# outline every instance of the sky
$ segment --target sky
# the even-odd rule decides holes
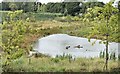
[[[55,2],[59,2],[64,0],[37,0],[42,3]],[[103,1],[105,3],[111,1],[109,0],[97,0],[99,1]],[[0,0],[0,4],[2,1],[4,0]]]
[[[97,0],[105,3],[107,3],[111,0]]]
[[[2,1],[4,0],[0,0],[0,4]]]

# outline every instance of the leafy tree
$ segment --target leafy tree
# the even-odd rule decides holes
[[[95,6],[99,7],[103,7],[105,4],[102,2],[85,2],[87,3],[83,3],[80,10],[81,13],[86,13],[88,8],[94,8]]]
[[[41,11],[41,7],[42,3],[38,2],[37,3],[37,12]]]
[[[47,12],[56,13],[64,13],[64,8],[65,4],[63,3],[48,3],[47,5],[46,3],[46,8]],[[44,4],[43,3],[43,5],[44,5]]]
[[[109,4],[108,2],[105,6],[104,4],[104,7],[95,7],[91,9],[88,9],[88,11],[86,15],[87,15],[89,14],[90,20],[89,18],[88,17],[89,21],[91,21],[93,25],[95,26],[90,30],[92,30],[90,34],[91,34],[90,37],[98,36],[97,37],[98,39],[100,35],[101,36],[103,37],[103,42],[106,46],[106,53],[105,51],[106,55],[106,59],[105,66],[107,71],[108,58],[109,60],[108,56],[109,58],[108,53],[108,49],[109,41],[115,41],[117,42],[119,37],[118,34],[119,36],[118,27],[118,20],[117,22],[118,18],[118,9],[113,7],[111,1]],[[92,18],[94,18],[92,21],[90,19]]]
[[[120,0],[118,3],[118,8],[120,13]]]
[[[42,12],[46,12],[46,5],[44,3],[42,6],[41,4],[40,11]]]
[[[2,10],[2,3],[0,3],[0,10]]]
[[[18,7],[17,6],[15,3],[9,3],[9,8],[13,11],[17,10]]]
[[[54,3],[49,3],[46,5],[47,11],[48,12],[53,12],[53,9],[52,9],[54,5]]]
[[[75,15],[76,13],[80,11],[80,10],[79,6],[80,2],[66,2],[65,7],[67,11],[67,14],[71,15]]]
[[[2,10],[10,10],[9,6],[9,2],[2,2]]]
[[[33,12],[37,9],[34,9],[38,6],[37,5],[36,6],[34,2],[23,2],[21,6],[21,9],[25,12]]]
[[[19,10],[23,10],[25,12],[36,12],[38,9],[38,4],[35,2],[2,2],[2,10],[13,10],[14,11],[18,9]]]
[[[17,10],[19,11],[14,11],[13,13],[13,11],[8,13],[9,20],[3,20],[3,24],[1,25],[2,27],[2,46],[5,56],[4,58],[5,62],[3,64],[3,68],[6,64],[7,65],[14,60],[22,56],[23,55],[25,50],[24,49],[22,46],[24,39],[25,34],[26,34],[31,31],[30,25],[27,23],[28,19],[25,21],[24,21],[19,18],[18,20],[18,16],[19,16],[21,15],[23,11],[21,10]]]

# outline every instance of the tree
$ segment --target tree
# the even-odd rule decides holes
[[[25,49],[24,51],[24,48],[22,48],[22,45],[24,41],[24,37],[27,33],[31,31],[30,25],[27,23],[28,19],[25,21],[24,21],[19,18],[18,20],[18,16],[19,16],[21,15],[23,11],[22,10],[18,10],[16,11],[12,12],[14,11],[8,13],[9,20],[3,20],[3,24],[1,25],[2,29],[2,47],[5,55],[4,60],[5,58],[5,62],[3,62],[3,67],[7,65],[14,60],[21,57],[24,53]]]
[[[64,13],[65,3],[48,3],[47,5],[46,3],[46,8],[47,12],[56,13]],[[43,3],[43,5],[44,5],[44,4]]]
[[[38,2],[37,3],[37,12],[41,11],[41,7],[42,3]]]
[[[65,7],[67,11],[67,14],[72,15],[74,16],[76,12],[79,12],[80,11],[80,7],[79,6],[80,2],[67,2],[66,4],[65,2]]]
[[[91,23],[94,24],[94,27],[92,27],[91,32],[89,38],[96,36],[97,36],[98,39],[100,35],[101,37],[102,35],[103,39],[102,44],[103,42],[106,46],[106,53],[105,51],[106,55],[106,60],[105,65],[106,71],[108,67],[108,60],[109,58],[108,53],[108,49],[109,41],[115,41],[117,42],[119,37],[118,26],[118,9],[113,7],[111,1],[109,4],[108,2],[105,6],[104,4],[104,7],[95,7],[91,9],[88,9],[88,11],[86,15],[88,15],[89,13],[89,21],[93,22]],[[95,18],[91,21],[90,19],[93,18]]]
[[[55,3],[48,3],[46,6],[47,12],[54,12],[53,9]]]
[[[2,10],[2,3],[0,3],[0,10]]]
[[[18,7],[17,6],[15,3],[9,3],[9,8],[13,11],[17,10]]]
[[[23,10],[25,12],[36,12],[38,9],[38,4],[35,2],[2,2],[2,10],[13,10],[11,11],[19,10]]]
[[[9,2],[2,2],[2,10],[10,10],[9,6]]]
[[[46,5],[44,3],[43,6],[42,4],[40,8],[41,12],[44,12],[42,13],[46,12]]]
[[[37,4],[36,6],[34,2],[23,2],[21,6],[21,9],[25,12],[35,12],[37,9]]]
[[[118,3],[118,8],[120,13],[120,0]]]

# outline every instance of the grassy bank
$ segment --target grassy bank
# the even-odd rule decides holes
[[[41,37],[51,34],[62,33],[71,35],[81,37],[88,37],[90,32],[94,25],[92,23],[88,22],[87,21],[83,22],[82,17],[74,16],[63,16],[62,14],[58,13],[35,13],[30,12],[26,13],[23,13],[20,17],[23,19],[21,20],[26,20],[29,16],[30,22],[27,24],[31,24],[33,26],[34,32],[34,33],[38,32],[43,35],[38,35]],[[105,37],[101,35],[95,35],[91,38],[102,39],[100,40],[105,40]],[[2,13],[2,16],[5,17],[8,12],[11,12],[9,11],[1,11],[0,13]],[[114,42],[118,42],[118,39],[113,40],[115,41],[111,41]],[[54,30],[53,28],[54,26]]]
[[[66,34],[74,36],[83,37],[87,37],[88,33],[89,35],[90,27],[87,27],[87,26],[82,23],[84,22],[78,21],[69,23],[67,22],[60,22],[55,20],[49,21],[50,20],[46,21],[40,21],[32,22],[28,23],[31,24],[33,28],[33,30],[31,34],[26,34],[25,41],[23,45],[27,46],[26,47],[30,45],[39,39],[39,38],[47,36],[53,34]]]
[[[104,62],[105,62],[104,59],[94,58],[89,59],[85,58],[79,58],[75,60],[72,60],[70,63],[69,60],[66,58],[62,59],[58,58],[52,58],[46,57],[36,58],[32,57],[31,59],[31,63],[29,65],[28,59],[29,58],[27,58],[23,56],[24,57],[20,57],[22,58],[16,60],[16,61],[10,63],[8,66],[4,67],[5,72],[6,71],[19,72],[52,72],[50,71],[55,72],[103,72]],[[113,69],[118,68],[118,61],[114,61],[110,60],[109,62],[108,71],[116,71]]]

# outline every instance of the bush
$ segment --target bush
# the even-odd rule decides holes
[[[21,10],[16,10],[18,11],[10,12],[8,13],[7,17],[9,17],[9,20],[3,20],[2,31],[2,37],[5,39],[2,39],[2,46],[4,53],[5,51],[5,56],[7,57],[3,58],[7,60],[3,63],[3,65],[7,65],[12,61],[18,58],[19,58],[24,54],[25,50],[24,48],[23,50],[23,46],[25,35],[31,32],[31,25],[27,23],[29,22],[27,21],[28,20],[24,21],[18,16],[21,16],[23,11]]]
[[[71,19],[74,21],[79,21],[81,19],[77,16],[76,16]]]

